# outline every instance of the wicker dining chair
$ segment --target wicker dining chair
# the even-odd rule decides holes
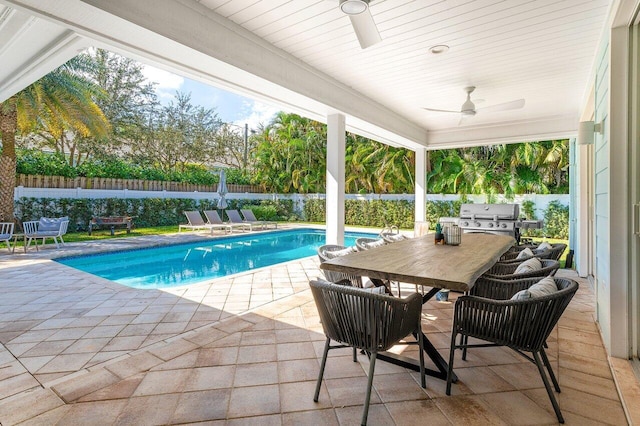
[[[566,249],[567,245],[563,243],[552,243],[550,249],[547,249],[551,252],[542,256],[536,254],[536,250],[540,250],[540,244],[528,245],[514,246],[509,249],[509,251],[502,256],[501,260],[507,260],[515,258],[519,253],[521,251],[527,248],[531,249],[537,257],[551,259],[555,260],[559,260]]]
[[[541,259],[542,268],[537,270],[516,274],[515,271],[521,262],[519,263],[508,263],[498,262],[492,266],[489,270],[482,275],[479,279],[488,278],[507,280],[520,279],[534,277],[542,277],[551,275],[553,276],[559,268],[559,262],[551,259]]]
[[[338,245],[324,245],[319,247],[317,251],[320,262],[323,263],[333,258],[355,252],[354,248]],[[348,279],[353,287],[363,287],[362,277],[335,271],[323,270],[324,275],[328,281],[335,283]]]
[[[394,233],[384,232],[386,233],[381,233],[380,236],[384,241],[388,243],[392,243],[405,240],[409,238],[406,235],[398,233]]]
[[[426,388],[424,361],[424,345],[421,327],[422,298],[417,292],[404,299],[367,292],[360,289],[337,285],[325,281],[315,280],[310,282],[312,292],[326,338],[323,355],[313,401],[318,402],[320,390],[329,350],[338,348],[351,347],[363,350],[370,358],[368,381],[361,424],[366,426],[377,354],[386,350],[399,343],[412,344],[417,342],[400,342],[411,333],[416,337],[419,348],[421,387]],[[331,346],[331,340],[339,344]]]
[[[470,295],[460,296],[455,302],[448,371],[446,393],[450,396],[454,361],[454,353],[456,349],[463,349],[463,360],[466,359],[466,349],[474,347],[503,346],[509,347],[536,365],[559,422],[564,423],[563,417],[549,381],[549,377],[557,393],[561,391],[544,349],[545,343],[579,286],[575,280],[553,277],[558,291],[548,295],[522,300],[509,300],[512,296],[521,290],[527,289],[539,281],[539,278],[500,282],[492,281],[476,282]],[[469,344],[469,337],[489,342]],[[461,335],[460,343],[456,344],[457,335]],[[545,372],[545,366],[549,376]]]
[[[381,238],[376,238],[360,237],[355,240],[356,249],[359,251],[363,251],[383,245],[388,243]]]
[[[501,256],[500,261],[502,263],[519,263],[523,261],[531,258],[536,257],[540,259],[553,259],[554,253],[549,249],[531,249],[533,255],[529,256],[518,257],[522,251],[511,251],[506,253]]]

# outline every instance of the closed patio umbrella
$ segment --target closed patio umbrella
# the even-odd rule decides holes
[[[221,169],[220,173],[220,177],[217,191],[219,198],[217,206],[220,210],[226,209],[228,205],[225,196],[228,192],[226,182],[226,178],[225,171]],[[221,213],[221,217],[223,216]]]

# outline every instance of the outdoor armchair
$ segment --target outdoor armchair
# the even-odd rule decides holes
[[[559,268],[559,262],[549,259],[544,259],[540,261],[542,268],[535,270],[526,272],[516,273],[518,266],[524,262],[516,263],[506,263],[498,262],[491,267],[486,273],[482,275],[479,279],[486,278],[506,280],[518,279],[534,277],[542,277],[552,275],[554,275]]]
[[[56,248],[59,248],[58,237],[60,240],[60,244],[64,245],[63,235],[67,232],[69,221],[68,217],[50,218],[43,217],[36,221],[28,221],[23,223],[23,228],[25,236],[27,239],[27,247],[31,245],[32,240],[35,240],[36,251],[38,248],[37,240],[42,238],[42,245],[44,245],[47,238],[53,238]]]
[[[356,248],[358,251],[362,251],[381,246],[388,243],[381,238],[374,238],[360,237],[355,240]]]
[[[317,251],[320,262],[322,263],[339,256],[347,255],[356,251],[351,247],[347,247],[339,245],[324,245],[319,247]],[[324,275],[328,281],[335,283],[345,280],[349,281],[353,287],[363,287],[362,277],[334,271],[323,270]]]
[[[556,260],[559,260],[566,249],[567,245],[563,243],[554,243],[548,244],[548,249],[540,246],[545,243],[540,243],[538,244],[532,244],[516,246],[512,247],[508,252],[503,255],[502,259],[512,259],[516,257],[518,253],[526,248],[530,249],[536,253],[536,251],[548,250],[551,252],[543,256],[537,255],[538,257]]]
[[[263,229],[267,228],[268,226],[273,225],[276,230],[277,228],[277,222],[273,221],[268,221],[258,220],[252,210],[248,209],[241,209],[241,213],[244,218],[245,222],[254,224],[261,225]]]
[[[392,243],[405,240],[410,238],[403,234],[397,233],[384,232],[386,233],[381,233],[380,236],[384,241],[388,243]]]
[[[14,227],[14,223],[10,222],[3,222],[1,223],[0,224],[0,242],[6,242],[8,248],[11,253],[11,248],[10,241],[13,237]]]
[[[517,296],[519,291],[529,289],[541,279],[537,278],[505,282],[477,282],[472,289],[472,294],[458,297],[455,303],[446,392],[450,396],[454,361],[454,353],[456,349],[463,349],[463,361],[466,357],[466,349],[473,347],[506,346],[512,349],[536,365],[559,422],[565,423],[549,381],[549,377],[557,393],[561,391],[544,349],[545,342],[578,289],[578,284],[570,279],[549,277],[555,287],[551,293],[522,300]],[[485,341],[481,343],[469,344],[469,337]],[[461,335],[460,344],[456,344],[457,335]],[[545,372],[545,366],[549,376]]]
[[[422,296],[415,293],[404,299],[386,295],[374,294],[359,289],[318,280],[309,282],[326,338],[325,345],[313,401],[318,401],[323,376],[329,350],[338,348],[351,347],[364,351],[370,358],[368,381],[361,423],[366,426],[371,392],[377,354],[395,345],[410,334],[416,335],[419,351],[421,386],[426,388],[424,361],[424,344],[421,329]],[[331,339],[339,344],[332,346]]]
[[[536,257],[540,259],[553,259],[553,252],[549,249],[537,249],[533,248],[535,249],[530,249],[533,255],[529,256],[525,256],[518,258],[519,255],[521,255],[522,251],[510,251],[502,255],[500,259],[500,263],[519,263],[525,260],[527,260],[533,257]]]

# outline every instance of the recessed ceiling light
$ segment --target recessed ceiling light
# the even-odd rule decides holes
[[[448,51],[449,50],[449,46],[445,45],[437,45],[430,47],[429,50],[430,53],[435,55],[442,54]]]

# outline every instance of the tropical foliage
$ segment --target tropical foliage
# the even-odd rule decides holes
[[[566,140],[555,140],[551,141],[476,147],[471,148],[430,151],[430,162],[431,170],[428,174],[428,187],[430,193],[489,194],[500,194],[511,195],[529,193],[568,193],[568,144]]]
[[[100,138],[108,134],[110,126],[108,121],[97,104],[96,99],[104,95],[104,91],[86,77],[92,66],[91,62],[82,57],[76,57],[0,104],[0,135],[2,139],[2,153],[0,157],[0,220],[13,220],[14,202],[13,197],[16,167],[16,135],[19,131],[24,134],[38,134],[51,140],[55,145],[64,144],[69,130],[84,136],[93,135]]]

